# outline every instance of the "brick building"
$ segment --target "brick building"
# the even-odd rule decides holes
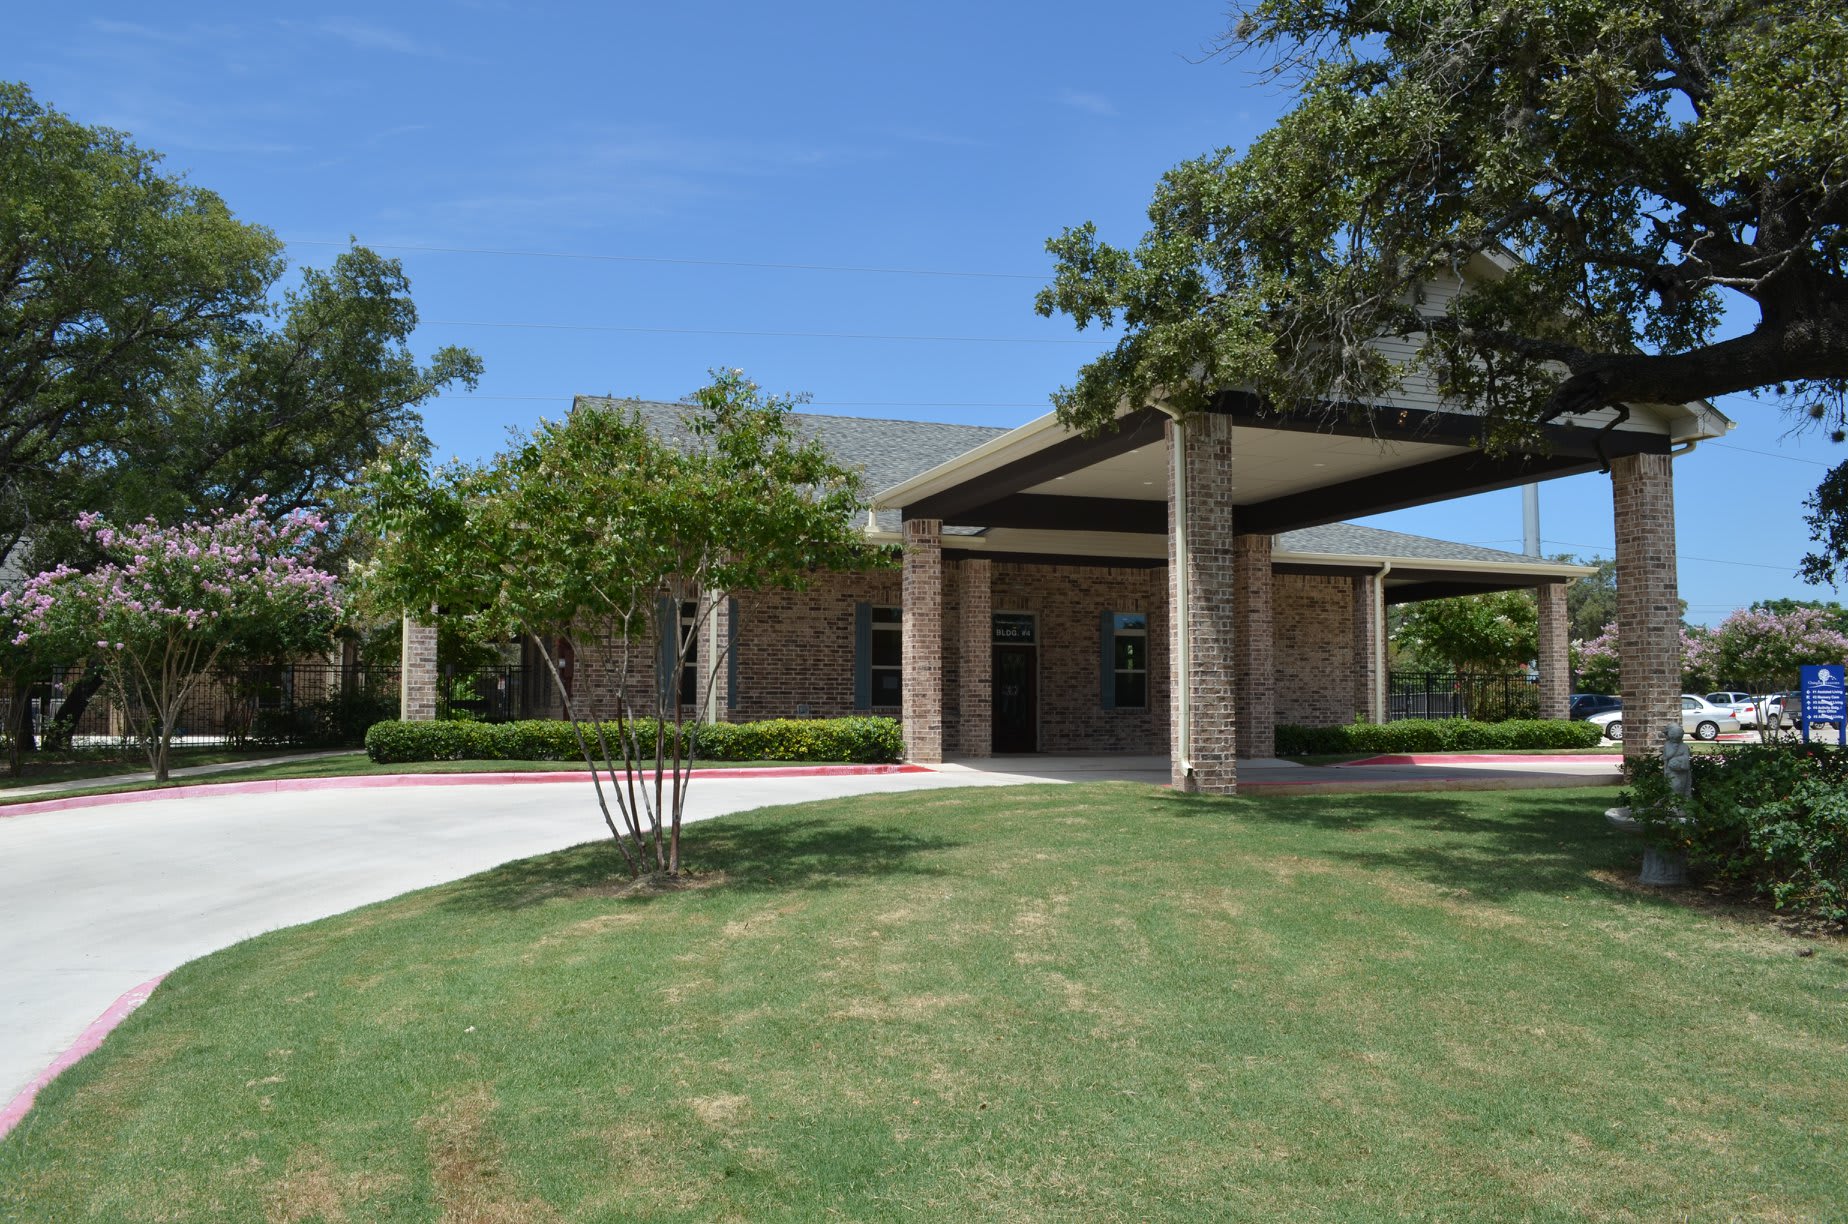
[[[1168,752],[1176,786],[1220,794],[1235,789],[1237,759],[1272,755],[1275,724],[1333,725],[1385,717],[1385,608],[1395,602],[1527,587],[1539,593],[1541,715],[1564,717],[1568,684],[1564,583],[1588,570],[1493,550],[1344,524],[1343,519],[1610,467],[1616,523],[1620,634],[1641,647],[1625,650],[1624,699],[1640,728],[1679,720],[1671,454],[1731,428],[1710,406],[1632,406],[1623,420],[1608,412],[1547,425],[1535,454],[1492,457],[1481,451],[1476,420],[1418,402],[1417,389],[1359,420],[1278,416],[1233,393],[1182,425],[1153,407],[1124,412],[1115,431],[1092,439],[1069,434],[1049,416],[1014,430],[812,415],[800,419],[876,491],[860,522],[870,539],[903,547],[902,570],[820,575],[806,591],[743,593],[718,605],[702,649],[733,648],[709,692],[683,690],[682,701],[712,717],[736,720],[874,712],[901,716],[912,760],[1018,752]],[[574,657],[574,699],[594,713],[614,709],[616,662]],[[662,435],[678,434],[678,406],[635,405]],[[434,713],[419,679],[406,676],[406,717]],[[632,658],[626,683],[645,694],[657,668]],[[424,638],[407,636],[407,662],[427,653]],[[1648,751],[1647,736],[1626,736],[1625,752]]]

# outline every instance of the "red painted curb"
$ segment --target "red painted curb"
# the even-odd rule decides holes
[[[1513,754],[1401,754],[1378,756],[1350,762],[1339,763],[1329,767],[1337,768],[1372,765],[1425,765],[1519,763],[1530,764],[1553,761],[1588,762],[1608,761],[1619,765],[1622,759],[1614,754],[1595,756],[1550,756]]]
[[[589,781],[588,771],[546,772],[365,775],[266,780],[177,786],[165,789],[113,793],[24,802],[0,807],[0,818],[87,808],[198,797],[332,789],[355,789],[547,784]],[[857,776],[932,772],[928,767],[914,764],[890,765],[830,765],[696,770],[694,776],[715,780]]]
[[[40,1091],[65,1070],[96,1049],[107,1035],[147,1000],[166,975],[162,974],[132,989],[121,996],[100,1016],[90,1024],[72,1045],[60,1055],[24,1089],[19,1092],[0,1112],[0,1138],[4,1138],[24,1118]]]

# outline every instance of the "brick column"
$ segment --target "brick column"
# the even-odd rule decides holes
[[[1538,634],[1537,655],[1539,698],[1539,717],[1545,719],[1565,719],[1569,716],[1570,674],[1566,589],[1563,581],[1537,585]]]
[[[902,716],[908,761],[933,764],[943,760],[943,693],[942,628],[943,586],[940,519],[907,519],[904,523]]]
[[[1233,561],[1238,621],[1234,642],[1234,699],[1238,717],[1237,756],[1244,758],[1267,758],[1275,755],[1274,623],[1272,605],[1272,536],[1268,534],[1243,534],[1235,536]]]
[[[436,718],[438,676],[436,627],[415,622],[408,614],[402,620],[400,718],[407,721],[431,721]]]
[[[1385,674],[1384,641],[1381,622],[1380,581],[1375,573],[1354,577],[1354,650],[1355,672],[1354,709],[1356,715],[1365,721],[1376,724],[1385,722]]]
[[[1188,420],[1182,440],[1172,422],[1165,428],[1169,466],[1169,572],[1171,588],[1171,770],[1174,789],[1225,795],[1236,792],[1236,707],[1232,685],[1236,611],[1232,488],[1233,480],[1232,427],[1229,417],[1202,413]],[[1185,736],[1181,712],[1182,691],[1186,691],[1191,709]],[[1175,472],[1176,447],[1184,449],[1183,471]],[[1184,527],[1187,539],[1184,551],[1177,530]],[[1185,578],[1185,608],[1180,595]],[[1180,505],[1184,488],[1185,520]]]
[[[1671,460],[1667,455],[1646,454],[1621,457],[1612,462],[1621,689],[1624,706],[1624,755],[1627,760],[1662,751],[1665,727],[1680,720],[1680,644]]]
[[[730,657],[724,653],[730,631],[729,618],[730,600],[724,592],[702,592],[700,598],[701,638],[697,652],[698,672],[696,683],[699,719],[710,722],[728,721]]]
[[[992,564],[987,558],[969,558],[960,563],[961,600],[959,618],[958,667],[958,752],[971,758],[992,756],[992,641]]]

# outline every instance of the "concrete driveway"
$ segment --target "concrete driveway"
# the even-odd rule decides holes
[[[0,818],[0,1107],[4,1107],[124,993],[197,957],[271,929],[313,920],[526,857],[606,835],[586,780],[546,784],[303,791],[177,799]],[[702,774],[688,797],[688,818],[698,820],[757,807],[853,795],[1026,782],[1044,778],[956,769],[950,772],[728,780],[720,770]]]

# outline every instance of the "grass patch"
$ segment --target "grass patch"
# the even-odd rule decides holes
[[[588,772],[582,761],[459,761],[382,764],[372,762],[364,751],[357,750],[230,770],[186,778],[176,778],[164,784],[145,781],[67,790],[49,794],[9,796],[0,790],[0,805],[88,795],[124,793],[257,780],[378,775],[550,772]],[[798,768],[805,764],[785,761],[700,761],[695,764],[698,771],[761,767]],[[106,772],[121,773],[127,771],[119,764]],[[186,764],[217,763],[201,760]],[[653,763],[644,763],[644,768],[651,769]]]
[[[1613,789],[1208,800],[1119,783],[917,792],[762,811],[690,828],[691,879],[671,890],[625,888],[612,850],[595,843],[251,941],[182,968],[91,1058],[60,1079],[0,1151],[0,1214],[19,1219],[1005,1219],[1438,1219],[1835,1218],[1848,1198],[1848,948],[1632,888],[1638,845],[1603,825]]]
[[[0,797],[9,789],[139,772],[149,772],[150,768],[146,755],[137,749],[124,752],[28,753],[22,755],[22,774],[16,777],[0,768]],[[261,749],[174,748],[171,753],[170,768],[217,764],[277,756],[282,751],[273,747]]]

